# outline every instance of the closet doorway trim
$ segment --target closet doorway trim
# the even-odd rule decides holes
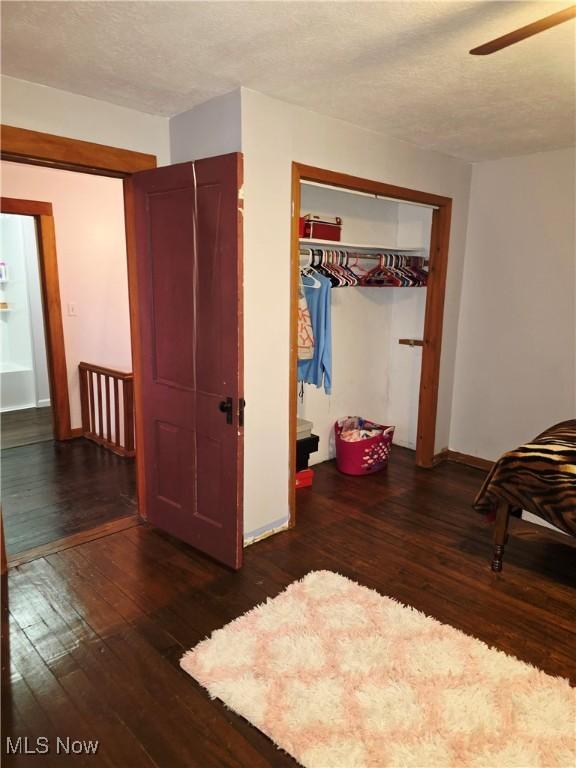
[[[444,305],[452,204],[452,198],[366,179],[299,163],[292,162],[291,276],[289,394],[289,493],[290,527],[295,526],[296,496],[295,480],[296,466],[297,374],[298,280],[299,266],[299,244],[300,188],[301,182],[312,182],[337,188],[390,198],[398,201],[433,207],[429,260],[429,274],[426,299],[419,398],[416,452],[416,462],[419,467],[430,468],[436,465],[434,450],[436,426]]]

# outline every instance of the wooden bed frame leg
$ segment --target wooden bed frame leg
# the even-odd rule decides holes
[[[491,567],[493,572],[501,572],[502,566],[504,548],[508,538],[508,526],[511,509],[509,504],[503,502],[498,505],[495,526],[493,536],[494,549]]]

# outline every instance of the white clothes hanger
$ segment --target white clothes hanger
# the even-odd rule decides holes
[[[300,267],[300,272],[301,284],[304,285],[303,278],[306,277],[313,281],[311,284],[307,283],[305,287],[314,288],[321,288],[322,284],[315,275],[318,275],[319,273],[311,267],[307,266],[308,267]]]
[[[309,263],[305,265],[300,264],[300,283],[302,287],[304,284],[302,278],[307,277],[312,280],[311,284],[307,283],[305,287],[316,288],[320,288],[323,286],[318,278],[319,274]],[[311,250],[307,249],[300,250],[300,256],[307,256],[309,260],[312,255]]]

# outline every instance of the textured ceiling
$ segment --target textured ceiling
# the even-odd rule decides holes
[[[568,146],[575,143],[575,21],[569,22],[487,57],[470,57],[468,49],[566,6],[567,2],[180,2],[2,2],[2,73],[155,114],[174,115],[240,85],[423,146],[472,160],[509,156]]]

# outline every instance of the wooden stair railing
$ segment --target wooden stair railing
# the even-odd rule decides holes
[[[134,429],[134,411],[133,374],[81,362],[79,364],[82,429],[84,437],[123,457],[131,457],[135,456]]]

